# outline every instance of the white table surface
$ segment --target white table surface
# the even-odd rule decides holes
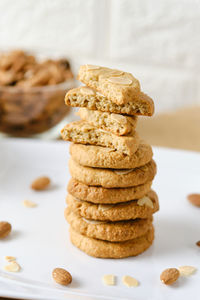
[[[186,265],[191,265],[200,269],[200,250],[194,243],[200,239],[200,209],[192,206],[185,198],[189,193],[200,192],[200,153],[158,148],[154,149],[154,156],[158,166],[158,173],[154,182],[153,187],[158,193],[160,201],[160,210],[155,216],[154,220],[156,231],[156,237],[153,246],[143,254],[132,258],[114,260],[110,259],[98,259],[90,257],[76,248],[70,243],[68,235],[68,226],[64,218],[63,213],[65,206],[66,186],[70,176],[68,171],[67,162],[69,157],[68,143],[60,141],[50,142],[35,140],[11,139],[1,139],[0,144],[0,220],[5,220],[11,223],[13,227],[12,234],[4,240],[0,240],[0,296],[31,299],[73,299],[77,300],[108,299],[166,300],[184,300],[190,298],[194,300],[200,299],[200,270],[188,278],[181,278],[172,286],[165,286],[159,281],[160,274],[165,268]],[[64,267],[73,275],[73,283],[67,287],[61,287],[52,280],[51,273],[55,267]],[[48,175],[52,180],[52,186],[49,190],[41,192],[34,192],[29,188],[31,181],[41,175]],[[6,273],[2,268],[6,263],[3,257],[7,255],[16,256],[22,270],[18,273]],[[123,286],[121,279],[123,275],[130,275],[139,280],[140,284],[138,288],[130,288]],[[103,285],[101,279],[103,275],[111,273],[117,275],[117,285],[112,287]],[[25,198],[39,203],[36,208],[26,208],[21,204]]]

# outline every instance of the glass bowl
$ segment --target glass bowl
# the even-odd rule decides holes
[[[68,113],[69,109],[64,102],[64,96],[68,90],[75,87],[75,79],[71,79],[67,81],[59,84],[46,86],[32,87],[4,86],[0,86],[0,131],[13,136],[22,137],[32,136],[33,135],[43,133],[58,124]]]

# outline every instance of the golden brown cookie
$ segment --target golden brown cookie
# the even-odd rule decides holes
[[[111,133],[97,128],[86,122],[81,120],[81,121],[72,122],[68,124],[62,129],[61,133],[63,140],[71,141],[76,143],[96,145],[113,148],[124,153],[128,155],[135,153],[139,145],[139,138],[138,134],[134,131],[131,135],[123,136],[118,136]]]
[[[123,258],[131,256],[136,256],[148,249],[152,243],[154,239],[154,229],[152,225],[150,229],[145,235],[131,240],[120,242],[111,242],[90,238],[79,233],[74,230],[75,229],[70,228],[70,238],[72,243],[78,248],[86,253],[91,256],[102,258]]]
[[[137,121],[137,116],[125,116],[125,115],[106,112],[102,112],[97,110],[89,110],[86,108],[80,108],[77,114],[78,115],[79,115],[82,120],[86,121],[92,125],[99,128],[103,130],[109,131],[114,134],[119,135],[126,135],[134,131],[136,127]]]
[[[140,84],[138,80],[130,73],[98,66],[88,65],[82,65],[79,70],[78,77],[79,80],[88,86],[100,92],[110,100],[118,105],[133,101],[133,97],[138,95],[140,91]]]
[[[91,186],[86,185],[77,181],[73,179],[71,179],[68,184],[68,192],[75,197],[81,200],[88,201],[93,203],[110,204],[130,201],[131,200],[138,199],[144,196],[150,191],[152,183],[151,181],[141,185],[133,187],[125,188],[107,188]]]
[[[90,88],[86,87],[81,87],[70,90],[66,95],[65,98],[65,103],[70,106],[77,107],[85,107],[91,110],[97,110],[105,112],[109,112],[119,114],[135,115],[152,116],[154,112],[154,103],[152,99],[147,95],[142,92],[135,98],[130,102],[120,105],[116,104],[101,94]]]
[[[127,169],[123,170],[115,169],[106,169],[86,167],[81,165],[76,162],[70,157],[69,164],[69,170],[72,178],[84,184],[92,186],[101,186],[107,188],[121,188],[136,186],[143,184],[147,182],[152,181],[156,173],[156,163],[152,160],[147,164],[143,166],[133,169]]]
[[[65,210],[65,217],[68,222],[73,229],[81,234],[91,238],[99,239],[114,242],[124,241],[136,238],[145,234],[149,229],[152,223],[152,217],[145,219],[138,219],[126,221],[112,222],[108,222],[89,220],[85,218],[80,216],[76,211],[72,211],[68,206]]]
[[[84,166],[100,168],[123,169],[127,169],[136,168],[144,165],[148,163],[152,158],[153,154],[151,146],[141,141],[140,144],[136,152],[130,156],[126,155],[119,151],[109,148],[99,146],[87,145],[77,144],[71,143],[70,148],[70,153],[73,159],[78,163]]]
[[[70,194],[67,195],[66,202],[70,210],[76,211],[79,216],[84,218],[89,219],[104,221],[111,221],[116,222],[114,221],[128,220],[140,218],[143,219],[150,218],[153,214],[159,210],[159,204],[157,194],[152,190],[144,196],[147,197],[153,202],[153,207],[145,205],[138,205],[138,200],[134,200],[126,202],[113,204],[96,204],[89,202],[80,200],[74,197]],[[142,199],[144,198],[139,198]]]

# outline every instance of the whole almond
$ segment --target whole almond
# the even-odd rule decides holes
[[[196,242],[196,244],[199,248],[200,247],[200,240]]]
[[[167,285],[171,285],[172,284],[179,278],[180,274],[179,270],[175,268],[169,268],[165,270],[161,273],[160,278],[161,282]]]
[[[53,278],[58,284],[63,285],[67,285],[71,283],[72,281],[72,277],[70,273],[64,269],[62,268],[55,268],[52,273],[52,276]]]
[[[0,224],[0,238],[4,238],[8,236],[11,231],[12,227],[10,223],[3,221],[1,221]]]
[[[32,182],[31,187],[32,189],[36,190],[40,191],[38,190],[43,190],[47,188],[48,187],[50,183],[50,179],[49,178],[44,176],[45,177],[39,177]]]
[[[189,201],[189,202],[198,207],[200,207],[200,194],[191,194],[187,196],[187,198]]]

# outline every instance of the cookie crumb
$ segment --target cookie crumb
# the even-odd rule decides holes
[[[137,287],[139,284],[139,282],[134,278],[130,276],[126,275],[122,277],[122,281],[125,286],[130,287]]]
[[[110,286],[115,285],[115,276],[111,274],[107,274],[109,275],[104,275],[102,278],[102,280],[105,285],[109,285]]]
[[[179,272],[180,272],[180,276],[189,276],[195,273],[197,270],[195,267],[191,266],[182,266],[178,268]]]

